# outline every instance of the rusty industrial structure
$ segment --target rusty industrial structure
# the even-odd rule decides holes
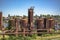
[[[35,20],[36,24],[37,29],[36,27],[36,29],[35,28],[34,24],[35,25],[33,22],[33,17],[34,9],[32,7],[28,9],[28,19],[24,18],[21,19],[15,18],[9,20],[11,24],[11,26],[15,28],[13,31],[14,35],[15,33],[17,37],[20,32],[21,35],[22,33],[24,37],[26,34],[30,34],[34,33],[34,32],[33,30],[34,30],[38,30],[35,32],[36,33],[42,32],[40,30],[44,31],[43,30],[49,31],[50,33],[50,28],[51,30],[54,26],[54,22],[55,22],[53,18],[52,17],[48,18],[39,18]],[[2,28],[2,12],[0,12],[0,28]],[[20,24],[20,29],[22,30],[19,30],[19,26]],[[48,29],[49,30],[47,30],[47,29]]]
[[[39,33],[41,28],[42,30],[47,29],[49,29],[45,31],[50,32],[50,29],[54,28],[54,26],[55,22],[53,18],[49,17],[51,18],[42,18],[36,19],[36,25]]]

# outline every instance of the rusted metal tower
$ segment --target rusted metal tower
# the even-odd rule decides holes
[[[29,33],[30,37],[32,34],[31,34],[33,31],[33,10],[34,10],[32,6],[29,10],[28,8],[28,29],[30,30]]]
[[[0,12],[0,30],[2,30],[2,12]]]
[[[31,28],[33,23],[33,10],[34,10],[32,6],[29,10],[28,8],[28,27]]]

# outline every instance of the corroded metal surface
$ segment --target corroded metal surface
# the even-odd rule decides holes
[[[0,12],[0,31],[2,28],[2,12]]]

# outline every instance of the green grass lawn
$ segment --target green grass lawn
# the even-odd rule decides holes
[[[60,34],[53,35],[51,36],[52,35],[48,36],[46,35],[50,35],[48,34],[45,35],[47,36],[37,36],[35,37],[37,38],[33,38],[36,36],[31,37],[28,36],[24,37],[22,36],[16,37],[13,35],[5,35],[5,40],[60,40]],[[1,36],[0,34],[0,40],[4,39],[3,38],[2,34]]]
[[[56,35],[54,36],[47,36],[43,37],[41,36],[37,36],[37,39],[35,40],[54,40],[52,39],[60,40],[60,35]]]

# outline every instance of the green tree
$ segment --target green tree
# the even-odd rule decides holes
[[[23,15],[23,19],[26,18],[28,17],[25,15]]]
[[[8,24],[7,30],[8,29],[9,31],[12,27],[11,26],[11,21],[9,19]]]

